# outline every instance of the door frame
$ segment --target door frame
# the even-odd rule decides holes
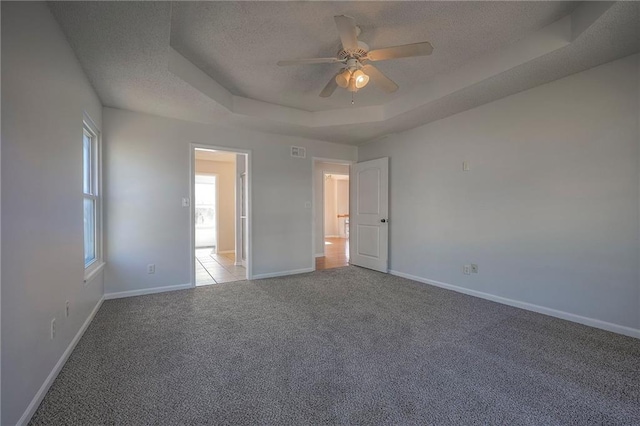
[[[195,214],[195,176],[199,175],[202,176],[212,176],[216,177],[215,182],[216,197],[215,202],[215,216],[216,222],[215,240],[216,244],[215,249],[216,254],[218,254],[219,248],[219,186],[219,173],[202,173],[196,174],[194,169],[194,195],[193,199],[194,209],[194,216]],[[195,223],[194,226],[194,249],[196,249],[195,242]]]
[[[349,166],[349,179],[351,179],[351,166],[357,162],[355,161],[340,159],[335,159],[320,157],[311,157],[312,169],[311,184],[312,193],[311,210],[312,208],[311,217],[312,236],[311,253],[311,258],[312,270],[316,271],[316,240],[318,236],[316,234],[316,222],[318,219],[316,216],[316,167],[315,162],[322,162],[345,165]],[[322,203],[323,208],[321,217],[323,233],[324,235],[324,196]],[[322,185],[322,194],[324,195],[324,174],[323,172]],[[349,198],[349,204],[351,201],[351,195]],[[349,235],[349,243],[351,236],[351,232]],[[334,173],[338,175],[342,173]],[[351,204],[349,208],[351,212]],[[323,254],[324,252],[324,245],[323,247]]]
[[[247,266],[247,280],[253,279],[253,261],[252,238],[252,182],[253,178],[252,165],[252,150],[199,143],[189,143],[189,208],[190,263],[190,272],[191,286],[196,288],[195,269],[195,225],[194,221],[195,213],[195,153],[196,149],[214,150],[246,155],[247,191]]]

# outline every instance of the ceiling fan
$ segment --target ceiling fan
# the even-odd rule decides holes
[[[345,15],[334,16],[342,44],[342,49],[337,53],[336,57],[303,59],[279,61],[277,65],[281,66],[332,63],[339,63],[344,66],[331,79],[320,93],[320,97],[330,97],[338,86],[354,92],[366,86],[370,79],[381,89],[388,93],[395,92],[399,86],[378,69],[367,62],[371,62],[410,57],[431,55],[433,48],[429,42],[416,43],[371,50],[367,44],[357,39],[361,29],[356,26],[355,19]]]

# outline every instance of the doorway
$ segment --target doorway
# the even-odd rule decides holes
[[[350,233],[349,204],[349,178],[350,168],[349,164],[318,160],[314,160],[315,198],[316,206],[315,210],[314,243],[315,269],[320,270],[347,266],[349,262],[349,237]]]
[[[192,248],[193,252],[192,261],[193,268],[192,281],[195,286],[219,284],[248,279],[250,238],[249,233],[249,153],[229,151],[222,149],[192,145]]]

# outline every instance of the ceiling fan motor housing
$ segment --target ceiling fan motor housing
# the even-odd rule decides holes
[[[348,49],[350,50],[343,49],[338,52],[337,57],[342,60],[355,58],[356,59],[362,58],[366,56],[370,49],[368,45],[362,41],[358,41],[358,49]]]

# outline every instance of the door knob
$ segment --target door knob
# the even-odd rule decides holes
[[[382,223],[386,223],[386,219],[381,219],[380,222]]]

